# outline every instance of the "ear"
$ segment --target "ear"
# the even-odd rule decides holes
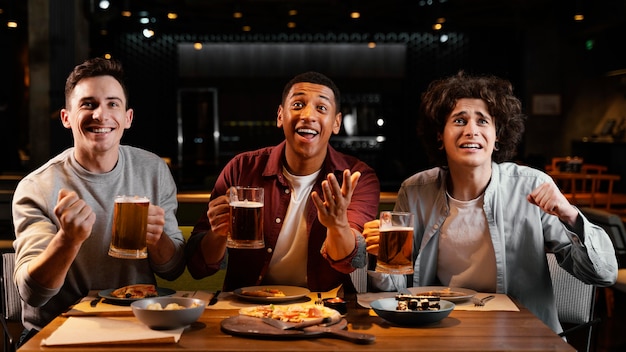
[[[335,119],[333,127],[333,134],[339,134],[341,128],[342,118],[342,113],[340,112],[335,115]]]
[[[131,127],[134,116],[134,110],[132,109],[128,109],[126,112],[126,125],[125,129],[129,129]]]
[[[65,109],[61,109],[60,112],[60,118],[63,126],[68,129],[71,129],[71,125],[69,119],[69,112]]]
[[[282,128],[283,124],[283,109],[282,105],[280,105],[278,106],[277,115],[277,122],[276,124],[278,128]]]

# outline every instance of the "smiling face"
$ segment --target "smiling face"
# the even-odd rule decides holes
[[[283,129],[287,142],[286,157],[289,171],[298,175],[305,175],[317,171],[321,166],[326,155],[329,140],[332,134],[339,134],[341,123],[341,113],[337,111],[334,93],[329,87],[322,85],[305,82],[300,82],[292,86],[283,103],[278,109],[277,126]]]
[[[67,107],[61,110],[61,118],[64,127],[72,130],[74,142],[76,159],[81,165],[91,171],[98,172],[110,171],[117,161],[119,144],[125,129],[130,128],[133,117],[132,109],[126,110],[126,100],[123,89],[117,80],[110,76],[96,76],[82,79],[78,82],[69,97]]]
[[[469,99],[465,98],[458,100],[456,105],[447,119],[444,128],[442,138],[445,151],[447,156],[448,164],[451,169],[457,167],[468,168],[483,168],[490,169],[493,151],[496,140],[496,128],[494,118],[489,114],[486,103],[480,99]]]

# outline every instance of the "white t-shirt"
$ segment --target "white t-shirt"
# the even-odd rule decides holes
[[[442,226],[439,240],[438,259],[438,277],[442,284],[452,287],[459,287],[472,289],[481,292],[496,292],[496,272],[495,253],[488,229],[486,218],[483,208],[484,195],[469,201],[459,201],[448,195],[450,214]]]
[[[264,283],[271,284],[291,285],[305,287],[307,286],[307,249],[308,240],[307,225],[303,215],[313,186],[320,172],[318,171],[310,175],[302,176],[293,175],[283,168],[283,173],[290,185],[291,194],[291,198],[270,264],[268,272],[264,279]]]

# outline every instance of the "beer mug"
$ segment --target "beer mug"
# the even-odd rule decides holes
[[[140,259],[147,258],[147,247],[146,240],[148,212],[150,202],[147,197],[129,196],[122,195],[115,197],[112,232],[111,241],[108,254],[113,257],[125,259]]]
[[[250,249],[257,248],[264,248],[263,224],[264,190],[262,187],[232,187],[229,189],[230,229],[227,241],[227,247],[232,248],[246,248]]]
[[[380,225],[379,230],[380,234],[379,241],[379,250],[376,267],[377,272],[392,274],[413,274],[413,268],[412,256],[413,246],[414,220],[413,213],[386,211],[380,212]]]

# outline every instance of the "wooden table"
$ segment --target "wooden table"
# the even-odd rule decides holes
[[[201,318],[184,332],[179,342],[174,344],[125,345],[84,347],[40,347],[41,340],[49,335],[67,319],[59,316],[17,351],[21,352],[44,351],[86,352],[95,351],[148,351],[152,352],[183,351],[338,351],[346,352],[353,351],[510,351],[573,351],[575,350],[525,308],[520,308],[520,312],[470,311],[453,311],[447,318],[436,324],[420,327],[399,327],[388,323],[381,318],[369,315],[369,310],[357,307],[356,303],[351,303],[346,318],[349,322],[348,330],[374,334],[377,340],[372,344],[361,345],[333,338],[322,338],[299,340],[269,340],[230,336],[220,331],[220,322],[224,319],[237,314],[237,310],[226,310],[206,309]]]

